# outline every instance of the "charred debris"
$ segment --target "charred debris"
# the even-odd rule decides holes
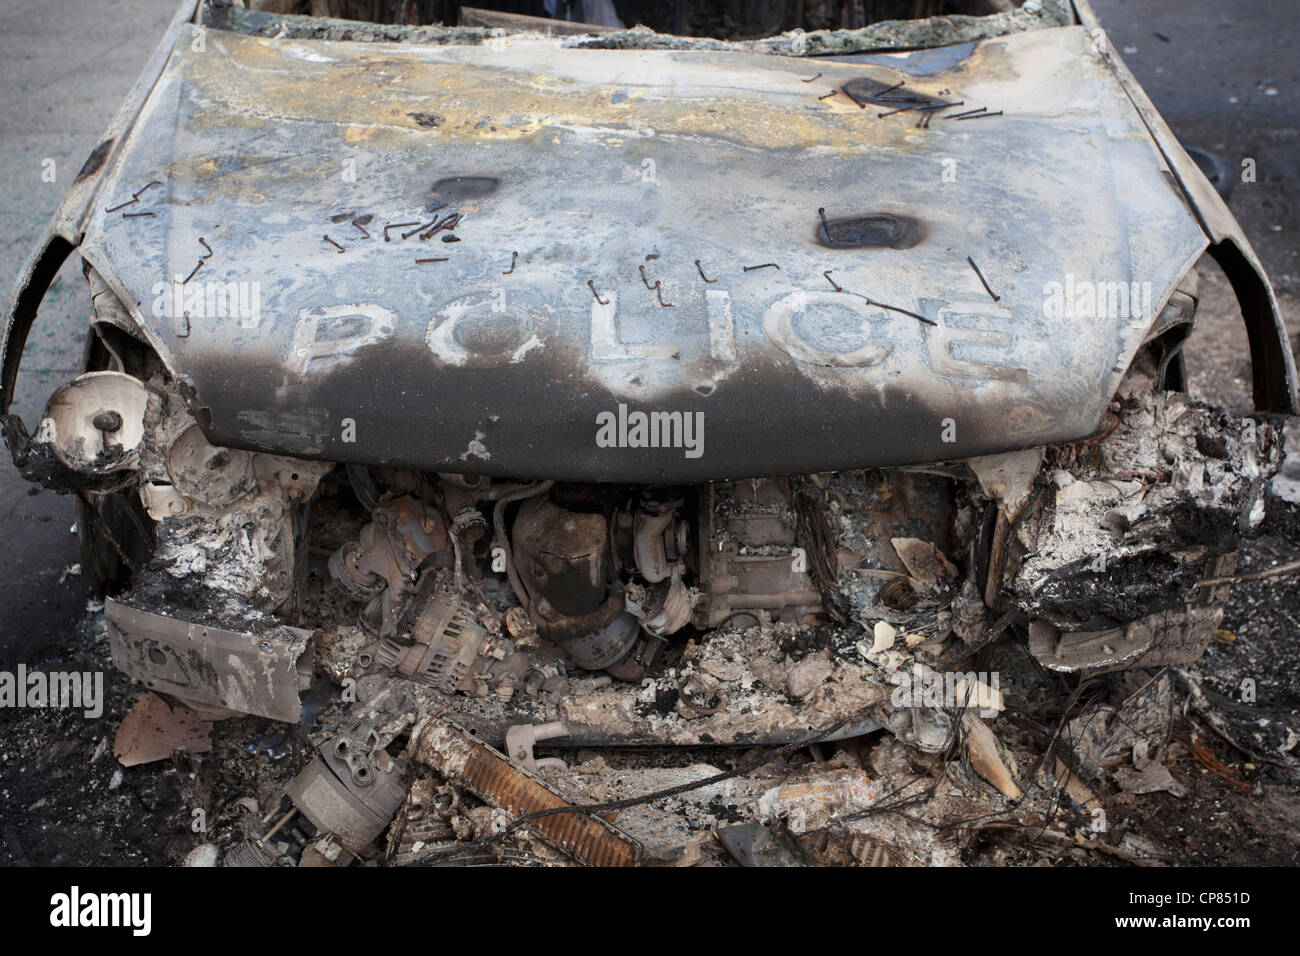
[[[252,800],[217,849],[227,865],[428,865],[959,864],[979,853],[1161,863],[1163,850],[1138,836],[1108,832],[1105,809],[1112,795],[1181,791],[1168,765],[1178,756],[1211,760],[1196,727],[1219,734],[1189,666],[1215,638],[1241,538],[1294,523],[1294,481],[1276,425],[1154,389],[1157,367],[1138,361],[1094,436],[1071,444],[927,466],[665,487],[522,482],[311,462],[208,445],[171,380],[160,369],[90,372],[54,394],[41,426],[16,457],[27,476],[76,495],[104,545],[105,616],[115,664],[149,690],[137,707],[154,713],[162,696],[169,719],[123,727],[116,751],[125,763],[159,759],[170,747],[202,753],[206,722],[247,713],[279,720],[314,752],[301,768],[283,764],[278,806]],[[1219,763],[1229,786],[1247,786]]]

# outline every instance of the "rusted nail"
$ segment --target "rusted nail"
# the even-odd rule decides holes
[[[420,232],[429,227],[435,226],[437,222],[437,217],[432,222],[417,224],[415,228],[408,231],[401,235],[401,240],[407,240],[410,236]]]
[[[359,221],[358,219],[351,220],[351,224],[361,232],[364,238],[370,238],[370,234]]]
[[[915,106],[905,106],[883,113],[882,113],[876,115],[881,118],[897,114],[898,113],[906,112],[916,108]]]
[[[825,213],[824,207],[818,207],[818,213],[820,218],[828,239],[831,239],[831,229]]]
[[[609,302],[601,298],[594,285],[594,280],[589,279],[587,283],[593,295],[598,303],[602,305],[608,305]]]
[[[945,119],[961,119],[970,116],[984,113],[987,111],[987,107],[981,107],[979,108],[966,111],[956,114],[950,114],[942,118]]]
[[[827,270],[822,274],[832,286],[836,292],[844,292],[843,288],[836,283],[831,277],[831,272],[834,270]]]
[[[323,236],[323,240],[336,248],[341,255],[346,250],[338,243],[332,239],[327,234]]]
[[[461,218],[461,213],[452,213],[445,217],[440,221],[435,221],[430,229],[423,233],[419,236],[420,240],[427,240],[440,231],[444,229],[454,229],[458,224]]]
[[[826,94],[817,98],[819,101],[823,101],[835,95],[840,91],[836,90],[832,90]]]
[[[883,309],[896,312],[916,319],[930,326],[937,326],[937,323],[923,316],[911,311],[872,300],[868,299],[869,303]]]
[[[643,283],[647,289],[653,291],[655,287],[650,284],[647,278],[644,265],[639,265],[639,270]]]
[[[386,224],[383,231],[384,233],[384,241],[387,242],[391,241],[389,234],[389,230],[395,228],[403,228],[405,227],[420,224],[413,222],[405,222],[403,223],[394,223]]]
[[[205,259],[199,259],[196,265],[190,274],[183,280],[182,285],[187,284],[202,267],[204,263]]]
[[[753,266],[746,266],[742,268],[744,272],[759,270],[771,267],[780,270],[780,267],[776,263],[771,262]]]
[[[432,263],[449,261],[449,257],[433,257],[431,258],[418,258],[414,261],[418,263]]]
[[[912,317],[926,324],[937,327],[937,323],[923,316],[911,311],[876,301],[863,296],[869,303],[880,308],[895,312]]]
[[[991,112],[985,112],[964,116],[959,116],[956,118],[963,120],[968,120],[981,118],[985,118],[1003,115],[1003,111],[1001,110]]]
[[[518,255],[518,251],[512,251],[512,259],[510,268],[502,273],[504,275],[511,275],[514,271],[516,266]]]
[[[131,195],[132,199],[128,201],[106,209],[105,212],[110,213],[118,211],[139,201],[139,196],[152,186],[161,185],[159,181],[151,181]]]
[[[183,316],[185,320],[185,334],[177,333],[177,338],[187,338],[190,336],[191,332],[190,313],[184,311]]]
[[[874,300],[863,294],[841,289],[849,295],[854,295],[863,299],[870,305],[909,316],[931,326],[937,326],[937,323],[921,315],[902,308],[893,306]]]
[[[888,94],[893,92],[903,87],[905,82],[906,81],[900,81],[894,85],[886,88],[872,95],[874,99],[889,98]]]
[[[705,283],[712,284],[717,282],[717,280],[709,279],[705,274],[701,264],[701,260],[698,259],[694,261],[701,277]]]
[[[204,248],[207,254],[200,258],[205,259],[212,257],[213,253],[209,245],[206,241],[204,237],[199,237],[198,241]]]
[[[801,81],[805,83],[810,83],[822,77],[824,73],[820,72],[814,76]]]
[[[676,307],[673,304],[664,302],[662,295],[661,285],[660,281],[656,281],[654,288],[656,292],[657,299],[661,307],[670,308]]]
[[[978,266],[977,266],[972,257],[967,256],[967,261],[973,269],[986,291],[991,297],[994,302],[999,301],[1000,297],[993,292]]]
[[[157,215],[153,212],[148,212],[126,213],[122,213],[123,218],[155,217],[153,216]]]
[[[921,106],[917,107],[917,111],[936,111],[957,106],[965,105],[963,100],[951,103],[944,103]]]

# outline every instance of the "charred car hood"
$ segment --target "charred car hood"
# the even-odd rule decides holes
[[[565,480],[691,481],[952,459],[1079,438],[1091,432],[1164,300],[1208,244],[1136,109],[1082,26],[1034,31],[957,47],[836,62],[730,52],[567,49],[556,39],[515,37],[477,47],[264,39],[188,26],[108,172],[81,253],[108,280],[167,364],[190,385],[199,420],[213,443],[334,460]],[[859,102],[837,90],[858,79],[950,101],[1003,114],[966,120]],[[700,447],[636,447],[636,412],[678,412],[703,431]],[[408,225],[442,221],[458,212],[460,221],[425,240]],[[597,443],[600,416],[618,424]]]

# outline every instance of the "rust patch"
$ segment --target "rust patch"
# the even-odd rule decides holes
[[[91,153],[76,176],[74,183],[79,183],[96,174],[103,166],[114,144],[115,140],[111,138],[100,143]]]

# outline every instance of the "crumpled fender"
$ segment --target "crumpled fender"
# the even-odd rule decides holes
[[[1247,333],[1251,357],[1254,399],[1257,410],[1286,414],[1300,413],[1300,398],[1297,394],[1297,373],[1286,330],[1273,289],[1260,262],[1231,210],[1176,138],[1110,42],[1087,0],[1073,0],[1079,20],[1091,33],[1100,53],[1108,62],[1142,118],[1172,172],[1210,243],[1208,251],[1228,278],[1241,309]]]

